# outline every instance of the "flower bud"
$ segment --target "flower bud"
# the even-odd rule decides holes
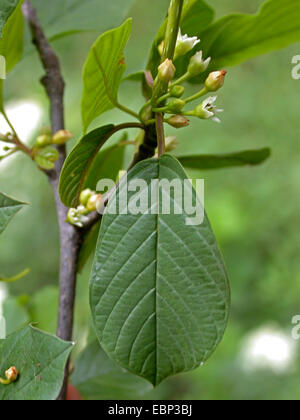
[[[225,70],[220,70],[222,71],[217,71],[210,73],[208,77],[205,82],[205,85],[208,91],[216,91],[220,89],[224,85],[225,77],[227,73]]]
[[[47,170],[50,170],[54,168],[54,163],[58,160],[59,156],[59,153],[54,147],[48,146],[43,148],[35,150],[35,154],[34,159],[40,168]]]
[[[211,58],[207,58],[204,62],[203,58],[203,54],[201,50],[200,52],[196,53],[191,59],[188,68],[188,72],[191,77],[195,77],[200,74],[206,71],[211,60]]]
[[[97,211],[97,206],[99,202],[102,198],[102,195],[100,194],[93,194],[89,199],[86,205],[86,210],[90,212]]]
[[[66,130],[59,130],[52,138],[52,142],[53,144],[62,145],[64,144],[72,138],[73,138],[73,134],[70,131]]]
[[[71,208],[68,212],[66,222],[72,225],[82,228],[87,221],[88,223],[88,217],[83,214],[82,213],[80,208],[76,209],[75,208]]]
[[[5,376],[6,378],[4,381],[1,377],[0,379],[0,383],[4,385],[8,385],[14,382],[18,379],[19,373],[15,367],[13,366],[12,366],[5,372]]]
[[[90,198],[94,193],[93,191],[89,189],[86,189],[81,192],[79,200],[81,205],[83,205],[85,207],[87,205],[88,201]]]
[[[41,148],[50,145],[52,143],[52,139],[51,135],[45,134],[43,134],[39,136],[38,135],[35,146]]]
[[[189,120],[185,117],[181,115],[173,115],[167,120],[166,121],[168,124],[177,129],[189,126]]]
[[[171,113],[177,114],[181,113],[182,110],[186,104],[187,103],[183,100],[179,99],[173,99],[168,103],[167,108],[168,112]]]
[[[175,75],[176,69],[172,61],[173,60],[167,59],[159,66],[158,71],[158,78],[162,81],[169,83],[174,77]]]
[[[188,35],[183,35],[181,34],[181,30],[179,30],[175,51],[175,59],[186,54],[194,48],[200,41],[196,36],[194,37],[188,37]]]
[[[178,86],[173,86],[170,90],[170,95],[171,97],[180,98],[182,97],[185,91],[185,88],[182,86],[176,85]]]

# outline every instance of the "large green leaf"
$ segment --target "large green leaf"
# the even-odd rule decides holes
[[[93,341],[81,354],[77,361],[75,371],[71,379],[72,383],[76,386],[81,396],[86,400],[114,400],[137,399],[152,389],[151,385],[143,379],[124,371],[116,363],[109,359],[97,341]]]
[[[71,152],[67,158],[61,173],[59,188],[59,191],[62,202],[69,207],[77,207],[79,196],[83,188],[89,169],[100,149],[115,131],[115,127],[112,125],[108,125],[97,129],[84,136]]]
[[[153,191],[151,205],[143,195],[151,190],[151,181],[156,179],[169,181],[180,180],[182,185],[187,176],[178,161],[169,155],[165,155],[160,159],[150,159],[137,164],[128,175],[128,183],[145,181],[147,187],[143,187],[142,191],[128,193],[128,201],[139,201],[142,208],[140,214],[112,214],[115,200],[119,201],[127,189],[125,176],[121,181],[115,196],[110,200],[102,221],[93,270],[90,291],[92,312],[96,332],[102,346],[109,356],[126,369],[146,379],[156,385],[168,376],[196,368],[211,355],[222,338],[228,317],[230,296],[227,276],[221,255],[207,217],[201,225],[186,225],[188,217],[184,210],[179,214],[175,214],[183,207],[173,189],[161,186]],[[173,203],[176,210],[168,214],[152,214],[153,210],[161,205],[161,196]],[[189,187],[198,209],[203,209],[189,181],[184,184]]]
[[[122,21],[126,17],[130,7],[133,3],[133,0],[115,0],[111,1],[103,0],[52,0],[45,5],[45,0],[31,0],[36,10],[48,37],[52,38],[56,38],[81,31],[95,30],[99,33],[106,31]]]
[[[0,385],[0,400],[55,400],[59,393],[63,382],[65,365],[73,346],[72,343],[65,342],[53,336],[44,333],[31,327],[27,327],[14,333],[4,340],[0,340],[0,376],[4,377],[4,372],[13,365],[19,372],[19,377],[17,381],[9,385]]]
[[[9,197],[4,194],[0,193],[0,234],[3,232],[7,225],[16,213],[17,213],[24,207],[25,203],[22,203],[13,199]]]
[[[11,15],[13,13],[19,2],[19,0],[0,0],[0,39],[2,36],[2,31],[5,24],[7,20]]]
[[[182,13],[181,26],[182,33],[192,36],[199,33],[199,31],[204,31],[209,25],[213,21],[214,15],[214,11],[205,1],[201,0],[185,0],[183,9]],[[166,18],[158,32],[152,47],[150,58],[147,67],[147,69],[151,71],[152,75],[155,77],[157,73],[157,69],[160,63],[161,59],[158,51],[158,47],[164,37],[167,21]]]
[[[183,166],[190,169],[216,169],[230,167],[237,167],[251,165],[258,165],[264,162],[270,156],[271,152],[269,148],[263,148],[265,149],[245,151],[230,154],[216,155],[196,155],[177,157]]]
[[[210,69],[215,69],[223,67],[235,65],[246,60],[264,53],[286,47],[286,46],[295,42],[300,41],[300,0],[267,0],[257,15],[234,14],[224,17],[209,27],[201,36],[202,41],[199,48],[203,50],[205,55],[213,58]]]
[[[124,49],[130,36],[132,23],[130,18],[125,23],[118,28],[109,31],[100,36],[91,49],[84,67],[83,77],[84,87],[82,101],[82,116],[84,131],[86,131],[93,120],[103,113],[115,107],[117,99],[118,89],[123,75],[126,68],[124,57]]]

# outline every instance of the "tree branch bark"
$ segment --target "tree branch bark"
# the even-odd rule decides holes
[[[59,314],[57,334],[61,339],[69,341],[72,340],[73,330],[73,322],[78,258],[83,234],[76,228],[70,225],[65,222],[68,210],[62,203],[59,196],[58,189],[59,179],[62,167],[66,158],[66,146],[57,147],[59,154],[59,158],[53,170],[47,172],[49,180],[54,192],[60,233],[60,276],[59,281],[60,285]],[[30,2],[26,0],[23,5],[23,13],[30,27],[34,43],[39,54],[43,66],[45,70],[45,75],[41,80],[49,98],[50,106],[51,125],[53,134],[64,128],[64,82],[61,71],[59,60],[48,41],[39,22],[36,12]],[[68,373],[69,367],[66,367],[64,384],[58,400],[65,400],[68,379]]]

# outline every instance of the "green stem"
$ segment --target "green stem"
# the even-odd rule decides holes
[[[201,91],[194,95],[186,99],[186,103],[192,102],[192,101],[196,100],[205,95],[209,92],[205,86]]]
[[[175,86],[179,85],[183,83],[190,78],[190,77],[189,73],[186,73],[178,79],[174,82],[173,82],[171,86],[173,86],[171,87]]]
[[[173,61],[180,24],[181,17],[184,0],[171,0],[169,10],[168,19],[165,37],[164,46],[164,50],[162,56],[162,64],[167,58]],[[160,80],[157,78],[154,85],[154,90],[152,99],[152,103],[154,106],[157,104],[157,100],[162,96],[168,91],[168,83]]]

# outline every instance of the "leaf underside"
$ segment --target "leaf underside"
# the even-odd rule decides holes
[[[157,385],[166,377],[196,368],[212,354],[222,337],[227,323],[230,300],[230,294],[226,270],[207,216],[201,226],[186,226],[186,214],[145,214],[109,214],[110,207],[115,200],[111,200],[102,221],[93,269],[90,293],[91,305],[96,332],[103,348],[111,358],[123,367]],[[128,182],[138,179],[146,181],[149,190],[152,179],[182,180],[187,178],[183,169],[176,159],[165,154],[160,160],[152,159],[139,163],[128,175]],[[172,189],[168,192],[163,190],[164,197],[168,193],[176,208],[178,203]],[[116,200],[125,187],[122,179],[115,196]],[[161,189],[151,207],[158,205]],[[128,199],[132,199],[135,193],[129,192]],[[193,189],[193,199],[197,198]]]

